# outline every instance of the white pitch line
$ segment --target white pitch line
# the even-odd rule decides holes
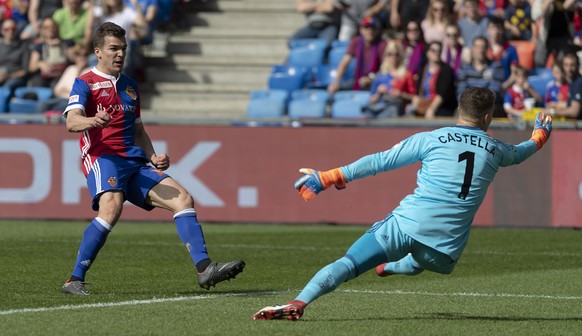
[[[145,300],[136,300],[75,305],[68,305],[52,307],[25,308],[0,311],[0,316],[28,313],[36,313],[67,310],[76,310],[92,308],[103,308],[121,306],[130,306],[151,304],[158,303],[188,301],[197,300],[214,299],[226,297],[238,297],[268,295],[277,295],[294,292],[299,292],[299,290],[288,290],[284,291],[263,291],[244,293],[234,293],[207,295],[187,296],[167,298],[157,298]],[[430,296],[459,297],[499,298],[514,298],[537,299],[562,300],[582,300],[581,296],[564,296],[542,295],[519,294],[501,293],[469,293],[465,292],[451,293],[420,292],[395,290],[391,291],[354,290],[337,290],[336,292],[342,293],[363,294],[390,295],[407,295]]]
[[[515,298],[538,299],[563,300],[582,300],[582,296],[563,296],[543,295],[521,294],[499,293],[472,293],[468,292],[438,293],[426,292],[404,291],[397,290],[391,291],[355,290],[338,290],[338,292],[362,294],[377,294],[400,295],[409,295],[432,296],[466,297],[474,297],[497,298]]]
[[[121,306],[130,306],[152,304],[157,303],[174,302],[198,300],[212,299],[224,297],[250,296],[269,295],[273,295],[286,293],[290,291],[258,291],[260,292],[240,293],[233,293],[206,295],[188,296],[165,298],[156,298],[144,300],[136,300],[113,302],[109,302],[75,305],[68,305],[49,307],[28,308],[7,310],[0,311],[0,316],[5,315],[11,315],[25,313],[34,313],[55,311],[68,310],[76,310],[90,308],[103,308]]]

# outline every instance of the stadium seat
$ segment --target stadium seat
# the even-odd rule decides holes
[[[31,99],[27,97],[36,96],[36,100],[41,101],[47,100],[53,97],[53,92],[51,88],[43,87],[20,87],[15,90],[14,96],[18,98],[27,99]]]
[[[288,55],[287,64],[298,67],[303,67],[307,68],[318,65],[323,64],[324,60],[325,53],[325,49],[305,47],[298,47],[290,50]]]
[[[529,74],[531,76],[538,76],[550,78],[553,78],[552,68],[539,67],[535,67]]]
[[[293,118],[322,118],[326,116],[326,109],[329,98],[329,93],[325,90],[319,90],[315,89],[313,90],[306,89],[293,92],[291,100],[289,104],[289,116]]]
[[[531,70],[534,68],[535,64],[534,56],[535,52],[535,43],[528,41],[512,40],[508,42],[516,48],[519,59],[519,64],[526,69]]]
[[[8,107],[8,111],[13,114],[34,114],[36,110],[37,103],[40,101],[44,101],[49,99],[53,97],[53,92],[51,88],[43,87],[22,87],[16,89],[13,98],[9,102]]]
[[[298,48],[303,48],[316,49],[325,50],[327,47],[327,41],[326,39],[314,38],[302,38],[300,39],[293,39],[289,41],[289,45],[291,49]]]
[[[333,41],[331,46],[332,48],[341,47],[347,48],[349,46],[350,42],[350,40],[335,40]]]
[[[6,113],[8,110],[8,99],[10,94],[10,90],[7,88],[0,88],[0,113]]]
[[[529,76],[528,81],[529,85],[542,97],[542,101],[545,101],[546,88],[548,83],[553,79],[551,77],[541,76]]]
[[[287,91],[288,97],[290,97],[291,93],[296,90],[302,89],[304,84],[305,78],[305,73],[303,68],[289,65],[273,65],[272,68],[271,74],[268,79],[268,89],[281,89]]]
[[[332,67],[337,68],[337,67],[341,61],[347,51],[347,47],[337,46],[339,47],[334,47],[330,50],[328,58],[328,62]]]
[[[322,64],[324,65],[315,66],[311,68],[310,74],[307,78],[306,87],[310,89],[322,89],[327,88],[328,85],[334,81],[337,76],[337,69],[327,64]]]
[[[269,89],[267,90],[255,90],[250,92],[250,98],[247,109],[247,116],[250,118],[278,118],[284,116],[286,108],[286,103],[288,98],[288,94],[286,90],[274,89]]]
[[[362,118],[364,117],[361,111],[361,109],[364,105],[368,103],[370,96],[370,91],[338,91],[333,97],[333,102],[331,110],[331,116],[334,118]]]

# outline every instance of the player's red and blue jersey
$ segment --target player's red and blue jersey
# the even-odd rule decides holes
[[[136,129],[135,124],[141,123],[139,91],[135,82],[121,73],[117,79],[94,68],[92,70],[80,76],[75,81],[69,97],[69,103],[64,113],[74,109],[82,109],[87,117],[93,117],[97,112],[97,108],[104,108],[113,117],[106,128],[93,128],[82,133],[80,137],[80,145],[82,156],[84,172],[87,177],[97,158],[104,155],[114,155],[148,161],[147,157],[144,151],[134,143]]]

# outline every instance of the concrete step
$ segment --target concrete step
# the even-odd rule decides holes
[[[240,28],[240,29],[205,27],[192,27],[189,32],[185,33],[196,38],[215,38],[213,39],[246,38],[268,40],[275,40],[279,42],[286,43],[286,41],[294,31],[288,28],[270,27],[269,29],[259,28]]]
[[[177,66],[185,68],[200,68],[210,66],[222,66],[227,67],[233,65],[258,68],[262,67],[266,67],[270,68],[271,65],[285,63],[286,56],[276,55],[241,55],[234,58],[229,55],[201,55],[179,54],[171,54],[166,57],[151,57],[146,59],[146,64],[150,67]]]
[[[259,39],[240,38],[224,39],[200,39],[193,36],[175,36],[171,37],[166,48],[167,53],[174,55],[178,54],[199,55],[207,55],[228,56],[232,57],[232,62],[237,63],[236,58],[240,56],[270,56],[283,58],[287,55],[289,50],[285,41],[267,41]]]
[[[199,26],[217,28],[230,28],[234,30],[241,28],[261,28],[267,30],[272,27],[277,28],[288,28],[290,33],[305,23],[305,19],[303,15],[294,12],[274,13],[260,13],[252,12],[235,12],[213,13],[189,13],[185,15],[185,19],[193,26]]]
[[[266,0],[233,0],[229,1],[222,0],[220,1],[193,1],[186,8],[200,12],[217,12],[234,11],[271,12],[277,12],[288,11],[295,12],[296,8],[295,1],[287,0],[272,1]]]
[[[267,81],[265,77],[265,84],[253,83],[252,84],[246,83],[236,83],[238,82],[224,83],[219,85],[210,83],[188,83],[166,82],[151,81],[144,83],[140,86],[140,90],[146,95],[156,96],[161,95],[178,94],[209,93],[241,93],[248,94],[251,90],[264,89],[267,87]]]
[[[173,111],[178,110],[189,110],[199,112],[203,112],[211,110],[226,110],[230,109],[240,111],[241,107],[245,110],[249,100],[247,93],[238,93],[226,94],[222,93],[208,94],[193,93],[195,94],[169,94],[162,96],[152,96],[147,105],[148,108],[154,110],[168,110]]]
[[[257,69],[241,67],[230,67],[226,68],[214,67],[206,67],[194,70],[185,70],[170,68],[152,68],[146,68],[146,78],[154,78],[156,81],[163,82],[194,83],[221,84],[236,82],[240,84],[245,84],[264,85],[270,73],[270,68]]]

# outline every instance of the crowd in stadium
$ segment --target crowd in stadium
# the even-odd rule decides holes
[[[119,25],[127,31],[128,52],[125,63],[124,73],[139,80],[144,78],[143,47],[152,43],[153,33],[158,27],[171,21],[176,11],[182,4],[179,0],[10,0],[0,0],[1,39],[0,44],[0,112],[30,113],[43,112],[49,110],[63,110],[75,78],[97,63],[91,43],[93,32],[101,23],[110,21]]]
[[[470,86],[487,87],[497,93],[495,117],[518,119],[533,108],[544,109],[552,115],[569,119],[581,119],[582,85],[579,69],[579,62],[582,4],[580,0],[390,0],[297,0],[297,11],[306,16],[305,25],[290,35],[287,65],[300,67],[303,81],[299,86],[301,91],[308,89],[327,90],[328,102],[334,102],[334,96],[343,91],[362,91],[366,100],[361,106],[361,113],[368,118],[407,116],[430,117],[454,115],[461,92]],[[275,80],[282,67],[274,68],[269,81],[269,89],[288,88],[290,106],[297,95],[292,92],[295,88],[283,85]],[[316,63],[312,62],[317,49],[322,49],[322,58]]]

